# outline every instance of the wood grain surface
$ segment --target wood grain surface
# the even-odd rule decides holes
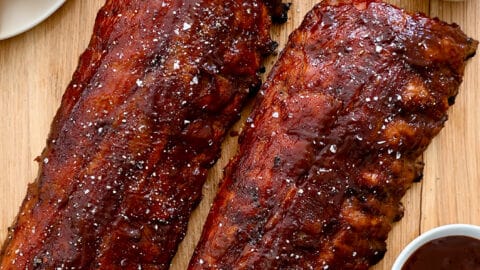
[[[35,179],[38,167],[33,160],[43,149],[53,116],[59,106],[61,97],[77,64],[78,58],[86,47],[90,38],[96,13],[104,0],[69,0],[62,8],[46,21],[28,32],[11,39],[0,41],[0,243],[5,239],[8,227],[12,222],[24,197],[27,185]],[[478,137],[480,130],[480,55],[469,62],[462,87],[455,106],[450,111],[450,118],[445,128],[433,142],[423,157],[426,164],[424,180],[410,189],[403,201],[406,208],[405,217],[395,225],[388,239],[388,251],[384,259],[373,270],[390,269],[396,257],[405,245],[419,234],[439,225],[454,223],[467,223],[480,225],[480,142]],[[188,232],[172,265],[173,270],[185,269],[201,232],[203,224],[218,187],[223,168],[236,151],[236,137],[230,137],[224,142],[222,157],[210,171],[208,181],[203,190],[204,199],[191,218]],[[460,25],[469,36],[480,39],[480,0],[465,0],[461,2],[449,2],[442,0],[390,0],[389,2],[413,11],[420,11]],[[272,35],[280,44],[280,49],[284,46],[290,32],[299,25],[304,15],[317,1],[307,0],[292,0],[292,6],[287,24],[274,27]],[[249,110],[248,106],[243,113],[243,117],[233,129],[239,131]],[[266,61],[267,71],[276,59],[274,55]]]

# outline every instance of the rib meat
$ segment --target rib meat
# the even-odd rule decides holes
[[[248,94],[258,86],[262,55],[270,53],[275,46],[269,35],[270,21],[269,11],[281,12],[275,16],[282,18],[283,9],[279,0],[264,1],[248,0],[108,0],[98,14],[91,42],[82,56],[53,122],[46,148],[39,159],[40,169],[38,178],[29,188],[19,214],[0,255],[0,269],[167,269],[179,242],[183,238],[190,213],[199,201],[207,170],[219,156],[221,142],[227,129],[235,121]]]
[[[461,82],[466,60],[474,54],[478,43],[464,35],[458,26],[428,18],[421,14],[411,14],[385,3],[370,0],[338,1],[323,1],[309,13],[300,27],[293,34],[261,91],[264,95],[256,104],[240,139],[239,153],[227,167],[223,183],[211,210],[189,269],[366,269],[380,260],[386,251],[385,241],[392,223],[402,217],[401,199],[414,180],[421,178],[422,164],[417,161],[432,139],[441,129],[447,118],[447,108],[452,104]]]

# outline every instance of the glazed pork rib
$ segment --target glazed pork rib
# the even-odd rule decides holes
[[[352,1],[325,1],[315,7],[306,17],[300,28],[295,31],[261,91],[264,95],[256,104],[240,139],[239,153],[227,167],[223,183],[211,210],[189,269],[367,269],[382,258],[386,250],[385,242],[392,223],[403,216],[400,200],[413,181],[421,177],[422,167],[417,161],[431,140],[441,129],[447,118],[447,110],[452,103],[461,82],[466,60],[475,54],[477,42],[464,35],[458,27],[418,14],[412,14],[379,1],[356,0]]]
[[[232,0],[108,0],[97,16],[93,36],[63,97],[62,103],[53,122],[46,148],[40,158],[40,173],[35,183],[31,184],[18,216],[2,249],[0,269],[167,269],[179,242],[183,238],[190,213],[199,201],[207,170],[219,156],[221,143],[226,131],[237,117],[249,92],[260,84],[258,72],[261,68],[261,56],[270,53],[275,45],[268,34],[271,23],[269,11],[283,11],[280,1]]]

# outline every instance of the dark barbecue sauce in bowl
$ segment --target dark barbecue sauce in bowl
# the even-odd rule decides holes
[[[430,241],[419,248],[412,254],[402,268],[402,270],[480,270],[480,240],[466,236],[447,236]]]

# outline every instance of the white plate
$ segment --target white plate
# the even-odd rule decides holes
[[[44,20],[56,11],[66,0],[0,0],[0,40],[9,38],[24,32],[30,29]]]

